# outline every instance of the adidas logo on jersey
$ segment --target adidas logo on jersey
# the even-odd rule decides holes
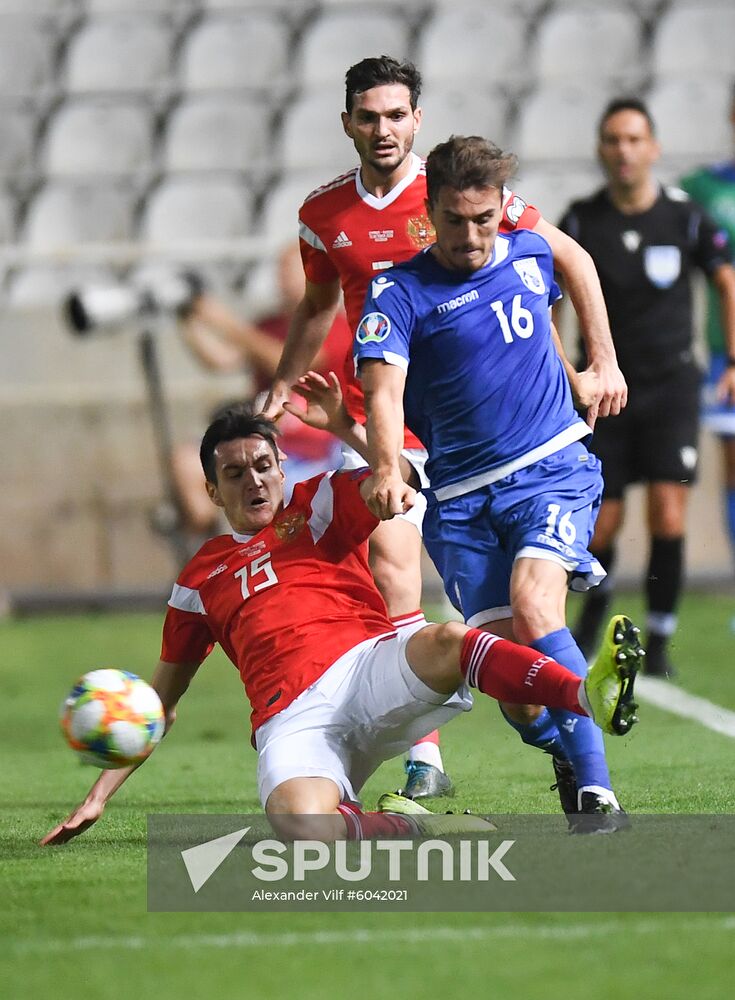
[[[352,242],[344,231],[345,230],[341,230],[333,242],[332,246],[334,249],[345,248],[352,246]]]

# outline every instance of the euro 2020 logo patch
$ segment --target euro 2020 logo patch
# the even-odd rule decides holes
[[[379,312],[371,312],[362,318],[356,332],[356,339],[359,344],[376,343],[380,343],[388,337],[391,329],[391,324],[389,318],[385,315]]]

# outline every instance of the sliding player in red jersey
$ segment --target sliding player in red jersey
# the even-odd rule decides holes
[[[477,816],[431,814],[416,802],[393,793],[383,797],[379,812],[362,813],[358,797],[361,786],[383,761],[405,751],[414,740],[472,706],[470,687],[505,701],[520,702],[527,698],[594,718],[608,732],[622,734],[635,722],[631,688],[641,653],[633,625],[621,615],[612,620],[609,643],[585,682],[549,657],[457,622],[430,624],[423,620],[397,631],[373,582],[367,560],[367,541],[377,522],[364,503],[370,477],[368,468],[323,474],[296,486],[288,507],[283,504],[283,477],[273,423],[234,407],[211,424],[202,438],[201,456],[211,500],[224,511],[233,532],[208,541],[181,572],[172,592],[164,628],[161,659],[151,681],[162,700],[169,729],[175,718],[177,704],[215,643],[219,643],[241,675],[252,709],[253,742],[258,752],[258,784],[261,801],[277,833],[286,838],[354,839],[489,829]],[[99,820],[107,802],[136,768],[103,771],[82,804],[42,839],[44,845],[65,843]],[[332,428],[364,449],[365,432],[340,410]]]
[[[363,59],[346,73],[346,110],[341,117],[346,135],[354,142],[360,166],[309,194],[299,213],[301,253],[307,281],[305,295],[294,316],[264,413],[277,419],[296,379],[309,368],[330,327],[342,295],[353,334],[359,322],[369,284],[375,298],[386,279],[380,272],[407,259],[434,241],[434,231],[427,214],[424,163],[411,149],[423,115],[418,104],[422,80],[414,65],[385,57]],[[625,403],[626,386],[615,360],[602,293],[591,257],[569,237],[543,220],[538,211],[509,190],[504,192],[501,231],[531,227],[547,239],[578,315],[586,344],[589,368],[584,377],[584,400],[590,418],[618,412]],[[420,532],[423,504],[423,497],[410,512],[379,524],[370,540],[370,566],[391,615],[397,621],[414,618],[421,601]],[[409,753],[407,792],[414,797],[451,793],[451,781],[444,773],[436,732]],[[364,422],[364,406],[350,351],[342,373],[349,412]],[[426,454],[417,438],[406,431],[405,454],[426,486],[423,470]],[[362,465],[362,459],[349,449],[344,449],[345,469]],[[525,709],[510,710],[520,723],[527,721]]]

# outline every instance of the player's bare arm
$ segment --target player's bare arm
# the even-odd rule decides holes
[[[382,520],[387,520],[413,506],[415,491],[404,480],[401,474],[399,458],[403,443],[404,424],[403,397],[406,378],[405,373],[400,367],[371,358],[361,361],[360,370],[364,394],[367,419],[367,436],[369,464],[374,474],[370,492],[366,499],[369,509]]]
[[[264,332],[255,324],[241,318],[212,295],[205,292],[196,298],[182,323],[182,334],[185,342],[204,365],[215,371],[234,371],[242,367],[245,359],[272,378],[275,373],[281,356],[281,346],[271,336]]]
[[[364,426],[351,416],[344,405],[342,390],[338,376],[333,372],[329,372],[327,378],[316,372],[310,370],[295,383],[292,390],[304,398],[308,404],[306,411],[291,403],[284,404],[284,409],[311,427],[329,432],[338,437],[368,462],[367,434]],[[401,455],[399,461],[400,472],[405,482],[415,488],[420,486],[415,468]]]
[[[725,341],[725,350],[729,362],[719,381],[717,388],[718,399],[735,406],[735,364],[732,363],[735,358],[735,268],[729,264],[722,264],[714,272],[711,280],[719,295],[721,320]]]
[[[40,842],[40,846],[51,846],[64,844],[85,831],[99,819],[110,799],[140,765],[125,768],[104,770],[92,786],[84,801],[77,806],[68,817],[45,835]],[[199,667],[198,663],[188,663],[173,664],[159,661],[150,684],[158,694],[164,709],[167,733],[175,721],[177,704],[189,685]]]
[[[560,273],[578,317],[589,368],[598,378],[597,400],[589,405],[588,418],[593,425],[597,416],[617,415],[627,402],[627,386],[618,365],[599,279],[592,257],[575,240],[542,218],[534,228],[550,245],[556,267]]]
[[[271,419],[276,419],[283,413],[283,403],[289,399],[292,384],[310,368],[319,350],[322,346],[333,324],[340,302],[341,292],[339,280],[324,284],[316,284],[307,280],[304,297],[295,310],[274,378],[273,384],[263,409],[264,414]]]

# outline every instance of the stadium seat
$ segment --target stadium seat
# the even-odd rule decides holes
[[[729,120],[731,90],[729,80],[722,78],[686,79],[664,80],[655,84],[648,96],[648,106],[654,120],[661,145],[663,158],[681,157],[700,163],[711,159],[726,158],[731,151],[732,138]]]
[[[529,160],[559,163],[563,161],[589,161],[595,158],[596,134],[598,120],[609,98],[609,90],[581,84],[561,83],[554,84],[548,83],[527,98],[521,110],[514,150],[519,155],[522,166],[530,166]]]
[[[521,81],[529,81],[529,63],[525,57],[528,46],[526,24],[516,13],[501,10],[486,4],[479,6],[460,2],[449,7],[441,7],[421,32],[416,53],[416,62],[422,73],[426,87],[439,85],[457,87],[466,86],[470,97],[470,86],[482,88],[488,83],[515,89]],[[447,44],[448,39],[456,40],[457,44]]]
[[[304,31],[296,61],[300,83],[306,89],[321,87],[333,88],[340,92],[344,87],[344,77],[346,68],[366,57],[387,52],[400,60],[409,54],[409,35],[405,19],[398,13],[349,8],[324,10]]]
[[[269,243],[279,245],[298,235],[298,210],[308,194],[316,188],[332,178],[321,170],[316,172],[298,172],[283,179],[268,192],[259,218],[258,230]]]
[[[80,243],[101,242],[132,239],[133,233],[132,194],[122,188],[93,182],[82,184],[63,182],[49,182],[35,195],[24,221],[21,238],[28,247],[44,250],[61,248]]]
[[[282,19],[265,11],[254,11],[250,13],[213,14],[204,18],[185,38],[181,55],[181,79],[184,89],[189,92],[246,89],[278,96],[283,94],[288,81],[288,62],[290,38],[290,29]]]
[[[13,17],[2,18],[0,34],[0,99],[23,98],[31,100],[38,106],[43,106],[53,95],[56,88],[54,76],[55,69],[54,38],[50,31],[45,30],[32,20]]]
[[[524,169],[522,163],[517,178],[513,179],[511,187],[527,201],[537,207],[545,218],[556,225],[571,201],[586,197],[603,185],[604,181],[601,172],[592,165],[586,169],[582,168],[569,170],[528,168]]]
[[[35,309],[59,305],[71,291],[88,284],[109,284],[115,280],[112,271],[102,266],[82,264],[69,264],[65,265],[31,265],[17,270],[10,278],[7,296],[9,307],[19,309]]]
[[[102,177],[125,176],[144,182],[148,179],[152,166],[152,123],[149,110],[140,103],[88,98],[70,101],[63,105],[50,122],[43,144],[43,163],[49,176],[79,177],[97,175]]]
[[[200,0],[84,0],[88,15],[105,15],[121,13],[139,15],[159,14],[165,16],[174,23],[181,24],[196,13],[200,5]]]
[[[319,0],[200,0],[202,8],[207,11],[228,13],[245,11],[249,12],[267,10],[272,13],[277,13],[279,17],[284,19],[293,25],[298,25],[308,16],[314,12],[319,5]]]
[[[425,156],[437,143],[445,141],[452,135],[481,135],[503,146],[507,141],[507,102],[501,91],[476,88],[445,87],[439,84],[429,84],[423,93],[420,101],[424,114],[421,127],[415,138],[415,150]]]
[[[268,165],[269,130],[270,124],[268,111],[262,104],[226,95],[192,97],[184,101],[169,115],[165,140],[164,165],[168,172],[215,171],[241,171],[257,181]]]
[[[11,105],[0,105],[0,178],[17,186],[31,183],[35,174],[35,163],[34,152],[36,132],[36,116],[28,107]]]
[[[194,177],[165,178],[149,197],[143,217],[142,234],[148,240],[156,243],[243,238],[248,234],[253,214],[252,197],[246,185],[237,178]]]
[[[513,8],[513,13],[529,21],[535,17],[544,8],[548,6],[548,0],[515,0],[510,4],[505,0],[434,0],[432,5],[435,15],[443,14],[447,11],[456,10],[460,6],[464,8],[473,8],[484,15],[489,9],[495,12],[506,13],[509,7]]]
[[[105,16],[88,20],[73,37],[68,48],[66,64],[66,90],[73,95],[116,93],[142,93],[155,100],[168,95],[171,81],[172,28],[163,18],[147,14],[131,13]]]
[[[344,107],[344,96],[340,90],[321,87],[317,91],[305,94],[290,104],[285,110],[280,137],[276,144],[279,151],[275,158],[280,168],[288,172],[324,169],[325,181],[355,165],[358,158],[351,140],[344,133],[339,115]]]
[[[534,63],[540,81],[567,79],[581,81],[590,80],[633,88],[639,86],[646,76],[645,66],[642,60],[642,32],[639,17],[630,10],[593,7],[586,5],[569,8],[565,6],[552,11],[539,26]]]
[[[725,5],[685,6],[675,7],[661,16],[656,29],[653,44],[653,69],[657,78],[691,76],[702,73],[708,77],[722,75],[731,78],[735,75],[735,61],[732,56],[735,43],[735,5]]]

